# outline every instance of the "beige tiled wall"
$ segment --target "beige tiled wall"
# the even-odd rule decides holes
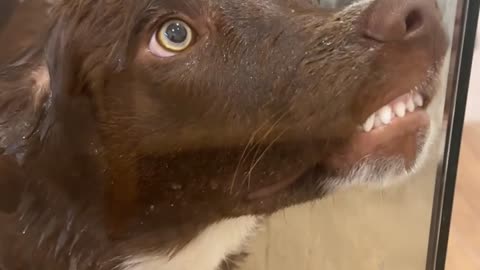
[[[358,189],[346,191],[316,203],[289,209],[279,213],[269,220],[266,227],[252,246],[252,255],[243,270],[425,270],[435,170],[433,165],[411,179],[411,183],[382,191]]]
[[[480,26],[477,32],[477,42],[473,62],[471,77],[468,100],[467,104],[466,119],[465,119],[467,123],[474,122],[480,122],[480,43]]]

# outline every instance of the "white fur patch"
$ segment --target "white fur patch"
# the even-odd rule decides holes
[[[176,252],[174,256],[169,255],[170,251],[164,252],[159,252],[159,254],[139,255],[129,259],[119,267],[124,270],[216,270],[229,254],[241,252],[247,239],[254,234],[258,224],[258,218],[253,216],[245,216],[239,218],[224,220],[208,227],[180,251]]]

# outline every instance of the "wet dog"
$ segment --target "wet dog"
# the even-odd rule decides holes
[[[192,1],[188,0],[138,1],[75,0],[57,2],[52,11],[49,31],[26,54],[0,71],[0,173],[2,177],[1,228],[0,267],[6,269],[188,269],[211,270],[229,266],[224,261],[241,256],[244,244],[267,215],[289,206],[320,198],[340,188],[358,184],[381,186],[405,177],[422,165],[437,126],[429,116],[428,109],[436,93],[438,77],[447,45],[439,11],[434,0],[374,0],[357,2],[341,10],[322,9],[306,0]]]

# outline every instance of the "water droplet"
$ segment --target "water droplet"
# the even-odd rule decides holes
[[[182,189],[184,187],[180,184],[176,183],[172,183],[170,187],[172,188],[170,189],[177,191]]]
[[[219,188],[219,184],[215,182],[210,182],[210,186],[212,190],[217,190]]]

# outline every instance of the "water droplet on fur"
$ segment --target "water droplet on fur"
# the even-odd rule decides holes
[[[176,183],[172,183],[170,187],[172,188],[170,189],[177,191],[182,189],[184,187],[180,184]]]
[[[217,190],[219,186],[219,184],[215,182],[210,182],[210,186],[212,190]]]

